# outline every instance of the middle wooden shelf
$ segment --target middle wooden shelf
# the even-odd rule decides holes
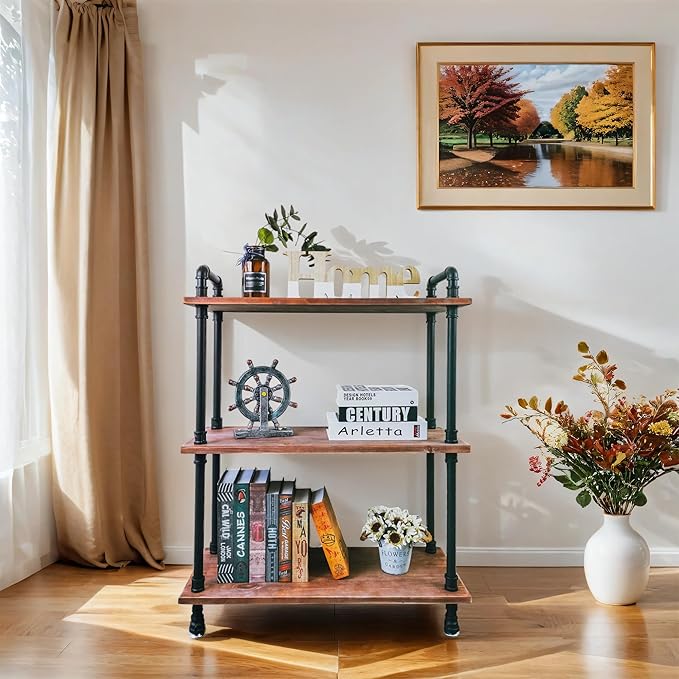
[[[461,454],[471,452],[471,447],[467,442],[445,443],[445,431],[440,428],[427,430],[427,440],[328,440],[326,427],[294,426],[295,436],[287,437],[237,439],[234,435],[234,429],[243,427],[227,427],[217,430],[207,430],[207,444],[196,444],[192,441],[186,442],[180,451],[185,454],[221,454],[235,453],[318,454],[392,453],[444,453]]]

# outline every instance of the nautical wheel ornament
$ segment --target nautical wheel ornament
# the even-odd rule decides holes
[[[298,404],[290,400],[290,385],[297,381],[296,377],[288,378],[277,369],[278,360],[274,359],[270,366],[255,366],[252,360],[247,359],[248,368],[237,381],[230,379],[229,384],[235,387],[235,403],[229,406],[228,411],[237,410],[250,421],[247,428],[234,430],[235,438],[256,438],[290,436],[294,435],[293,428],[281,427],[278,420],[288,407],[296,408]]]

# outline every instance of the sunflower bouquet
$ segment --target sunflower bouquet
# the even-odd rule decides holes
[[[432,537],[419,516],[411,514],[405,509],[398,507],[387,507],[383,505],[379,505],[369,508],[360,538],[363,541],[367,539],[377,543],[381,542],[395,548],[407,547],[417,543],[427,543],[431,541]]]
[[[508,421],[517,420],[531,431],[540,441],[539,454],[529,457],[529,469],[539,475],[538,487],[551,477],[568,489],[577,492],[576,500],[582,508],[594,501],[609,515],[628,515],[634,507],[646,504],[645,488],[658,478],[674,471],[679,473],[679,403],[677,390],[668,390],[651,399],[642,396],[633,400],[625,396],[626,384],[616,376],[617,366],[610,362],[606,350],[601,350],[595,356],[585,342],[579,342],[578,349],[585,363],[579,367],[573,379],[588,386],[598,406],[577,418],[563,401],[554,402],[550,396],[542,404],[537,396],[518,399],[518,408],[508,405],[500,417]]]

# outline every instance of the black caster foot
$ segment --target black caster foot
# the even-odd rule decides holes
[[[444,621],[444,633],[446,637],[455,638],[460,635],[460,631],[457,614],[457,604],[446,604],[446,611]]]
[[[206,628],[202,605],[193,605],[189,628],[189,633],[192,638],[202,638],[205,634]]]

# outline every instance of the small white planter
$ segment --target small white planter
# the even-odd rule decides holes
[[[412,545],[400,547],[396,547],[389,545],[387,541],[383,539],[379,543],[379,552],[381,568],[386,574],[399,575],[407,573],[409,569],[412,553]]]
[[[650,555],[648,545],[642,536],[630,526],[630,515],[604,515],[604,522],[600,529],[592,535],[586,545],[584,555],[584,569],[588,586],[595,599],[601,603],[612,605],[627,605],[636,603],[642,595],[647,585],[650,572]]]

